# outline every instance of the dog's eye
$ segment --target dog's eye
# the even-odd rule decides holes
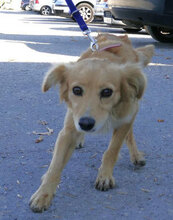
[[[100,92],[100,97],[103,98],[107,98],[111,96],[113,92],[113,90],[108,88],[104,89]]]
[[[78,96],[82,96],[83,94],[83,89],[81,87],[77,86],[73,88],[73,91],[74,95]]]

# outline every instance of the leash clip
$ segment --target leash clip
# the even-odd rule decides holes
[[[91,35],[91,31],[88,27],[88,30],[86,30],[82,33],[85,35],[87,35],[87,36],[91,42],[90,45],[90,47],[93,52],[98,50],[99,46],[98,48],[97,40],[92,36]]]

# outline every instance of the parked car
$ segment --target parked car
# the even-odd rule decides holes
[[[29,0],[22,0],[21,3],[21,9],[23,10],[27,10],[27,11],[31,10],[30,6],[29,5]]]
[[[100,1],[102,0],[73,0],[73,2],[79,11],[80,11],[81,15],[86,23],[88,23],[92,22],[95,16],[98,16],[103,18],[105,3],[103,2],[101,3]],[[52,11],[53,9],[54,14],[59,15],[66,15],[66,16],[70,14],[69,11],[69,9],[65,1],[66,0],[53,0]]]
[[[30,8],[34,11],[38,11],[39,12],[43,15],[50,15],[52,12],[52,0],[30,0],[29,4]]]
[[[133,26],[138,28],[142,28],[144,27],[149,34],[155,39],[161,42],[168,42],[173,43],[173,1],[171,0],[125,0],[127,1],[121,0],[108,0],[108,7],[114,17],[115,18],[121,20],[126,24],[129,25],[129,24]]]

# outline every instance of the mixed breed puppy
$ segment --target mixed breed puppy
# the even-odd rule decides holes
[[[85,133],[95,133],[109,131],[113,131],[112,138],[108,147],[103,156],[101,165],[99,169],[95,185],[97,189],[104,191],[114,187],[115,181],[112,175],[114,166],[117,160],[120,149],[125,139],[129,149],[131,161],[136,165],[141,166],[145,165],[145,160],[141,152],[137,148],[133,132],[133,125],[138,109],[138,103],[144,92],[146,85],[146,78],[141,70],[149,63],[154,51],[154,46],[150,45],[141,48],[133,49],[130,41],[126,35],[119,37],[108,34],[101,34],[96,38],[100,49],[94,52],[89,49],[83,53],[77,62],[73,63],[57,65],[47,73],[44,79],[42,87],[43,92],[45,92],[54,85],[59,84],[60,90],[60,99],[65,101],[68,107],[63,128],[59,134],[56,142],[52,160],[47,172],[42,178],[42,182],[39,188],[32,196],[30,200],[30,207],[35,212],[41,212],[45,210],[49,207],[54,194],[59,183],[62,170],[70,158],[77,144],[80,146],[83,144]]]

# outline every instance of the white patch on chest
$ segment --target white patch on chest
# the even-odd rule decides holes
[[[100,130],[99,133],[106,133],[118,128],[125,124],[130,123],[133,117],[133,113],[132,115],[127,115],[126,117],[118,119],[116,117],[110,116],[106,121],[103,126]]]

